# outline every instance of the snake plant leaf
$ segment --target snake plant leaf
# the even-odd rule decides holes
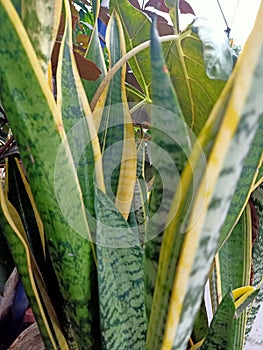
[[[48,248],[67,310],[72,325],[74,337],[85,339],[85,347],[92,346],[94,333],[91,324],[91,313],[87,305],[90,298],[90,287],[91,283],[89,273],[91,266],[91,246],[88,241],[88,229],[85,210],[81,196],[81,191],[72,157],[61,120],[61,116],[30,41],[20,19],[9,0],[0,0],[0,20],[3,27],[0,37],[0,47],[5,49],[0,51],[0,62],[1,98],[9,118],[9,122],[18,145],[30,184],[34,198],[44,224]],[[67,190],[67,200],[71,198],[72,204],[69,212],[63,215],[60,208],[62,203],[58,203],[59,195]],[[68,221],[73,218],[81,219],[81,224],[84,231],[79,234],[72,228]],[[54,179],[55,168],[59,169],[59,176]],[[58,159],[57,156],[61,147],[64,148]],[[55,183],[57,191],[53,187]]]
[[[196,135],[198,135],[205,123],[213,107],[219,96],[232,69],[233,65],[230,48],[225,37],[225,41],[217,38],[216,34],[208,23],[203,19],[198,18],[179,35],[177,40],[169,45],[169,47],[164,46],[166,57],[167,66],[183,112],[186,122]]]
[[[55,2],[51,0],[46,1],[36,0],[29,1],[21,0],[21,15],[24,26],[29,36],[33,46],[37,55],[42,68],[46,74],[48,70],[48,65],[50,61],[51,57],[51,53],[56,39],[57,33],[59,27],[60,17],[62,6],[62,0],[56,0]]]
[[[92,82],[86,80],[82,80],[83,84],[88,100],[91,101],[96,91],[104,77],[106,73],[106,68],[105,61],[99,38],[98,23],[98,19],[100,7],[100,2],[101,1],[97,0],[93,2],[95,2],[94,17],[94,26],[85,56],[88,59],[96,63],[97,67],[101,70],[101,74],[97,80]],[[94,4],[93,7],[94,9]]]
[[[180,175],[185,165],[190,152],[191,146],[190,136],[178,100],[167,71],[156,27],[155,21],[152,27],[151,38],[152,92],[152,106],[150,107],[151,123],[151,141],[148,143],[151,149],[152,163],[154,168],[156,169],[152,196],[151,195],[149,218],[147,225],[145,241],[145,274],[147,314],[151,311],[151,300],[153,292],[160,248],[161,239],[161,235],[164,230],[172,200],[180,182]],[[155,274],[153,266],[155,266]],[[160,118],[161,114],[164,117]]]
[[[103,348],[113,350],[128,348],[141,350],[145,347],[146,327],[146,322],[144,300],[143,268],[143,250],[140,245],[139,236],[135,234],[121,214],[115,207],[113,202],[102,192],[98,189],[96,197],[96,212],[98,221],[97,226],[97,247],[99,295],[100,299],[100,311]]]
[[[219,272],[217,275],[220,281],[216,281],[220,287],[219,295],[225,295],[231,286],[234,290],[239,287],[249,285],[250,283],[252,240],[252,228],[250,208],[248,204],[247,204],[246,208],[237,224],[228,239],[219,251]],[[231,336],[229,342],[229,349],[242,349],[244,344],[244,340],[246,321],[246,313],[243,313],[233,325]]]
[[[194,344],[195,344],[203,340],[205,337],[207,333],[208,329],[208,319],[207,310],[205,302],[204,296],[203,296],[201,304],[197,314],[195,320],[193,327],[193,332],[192,330],[191,338]]]
[[[252,251],[252,268],[253,274],[252,285],[257,288],[261,284],[263,273],[263,261],[262,263],[263,257],[263,205],[262,207],[263,199],[263,186],[262,184],[251,194],[252,202],[256,211],[258,219],[258,224],[256,236],[254,239],[255,240]],[[250,339],[250,334],[255,319],[259,311],[263,301],[263,291],[262,286],[258,295],[252,305],[248,308],[247,321],[246,335],[246,339]]]
[[[56,341],[52,330],[47,320],[37,289],[32,271],[32,258],[23,225],[19,215],[6,196],[8,195],[8,189],[6,185],[4,194],[2,185],[0,189],[1,207],[0,224],[13,257],[24,286],[28,297],[32,306],[33,311],[39,325],[45,343],[48,349],[49,348],[57,349]],[[67,346],[65,341],[62,336],[61,340],[61,344],[65,345],[67,350]]]
[[[110,2],[110,8],[111,10],[115,9],[119,15],[121,20],[124,31],[126,46],[127,51],[129,51],[146,40],[150,38],[150,31],[151,25],[149,20],[147,16],[142,12],[132,6],[128,0],[118,1],[119,0],[114,0]],[[146,97],[150,98],[151,71],[150,60],[150,50],[144,50],[129,61],[129,64],[138,82]]]
[[[254,190],[255,190],[260,186],[263,181],[263,153],[262,155],[259,163],[257,177],[254,184],[253,189]]]
[[[125,80],[126,68],[124,65],[111,80],[106,90],[105,101],[103,98],[94,111],[94,118],[97,117],[98,131],[102,153],[103,170],[106,192],[115,204],[118,209],[126,219],[128,218],[133,197],[133,191],[136,178],[136,148],[132,122],[127,102],[125,87]],[[120,19],[116,12],[114,12],[108,24],[106,39],[106,43],[109,50],[109,56],[110,66],[114,65],[125,53],[125,44]]]
[[[229,339],[231,335],[231,331],[234,319],[235,309],[233,298],[231,291],[229,291],[226,293],[219,306],[216,313],[213,318],[209,329],[207,334],[205,340],[199,350],[212,349],[229,349]]]
[[[219,268],[221,279],[220,283],[222,290],[220,294],[224,296],[226,292],[231,286],[234,290],[239,287],[249,285],[250,281],[251,256],[252,246],[252,228],[250,208],[248,204],[238,223],[228,239],[219,251],[219,262],[220,266]]]
[[[193,327],[193,317],[199,308],[205,282],[216,251],[220,230],[228,211],[234,191],[241,173],[244,160],[251,146],[253,138],[259,125],[263,122],[260,87],[263,77],[263,68],[261,64],[262,42],[260,35],[262,25],[260,18],[263,13],[263,7],[261,7],[260,14],[253,31],[244,49],[242,57],[239,61],[232,76],[226,86],[226,90],[219,99],[199,137],[199,141],[203,149],[212,144],[207,159],[207,166],[196,191],[193,196],[189,215],[185,227],[181,228],[182,219],[179,215],[183,212],[184,198],[182,198],[177,214],[165,232],[160,255],[156,292],[154,296],[154,316],[159,315],[158,325],[154,321],[155,333],[147,347],[152,349],[161,347],[159,341],[163,338],[162,349],[185,349]],[[190,164],[198,164],[196,144],[181,178],[182,193],[187,192],[191,181],[191,174]],[[166,303],[162,298],[171,292],[169,288],[172,271],[172,266],[176,267],[168,314],[165,329],[164,338],[160,337],[162,330],[161,317],[166,314]],[[181,232],[185,232],[179,258],[177,264],[170,266],[167,261],[175,263],[172,258],[175,247],[174,239],[178,237]],[[171,212],[178,202],[179,194],[177,194],[171,207]],[[213,134],[213,126],[221,119],[217,132]],[[226,111],[222,119],[222,110]],[[192,166],[195,173],[197,166]],[[257,42],[257,52],[254,51]],[[253,64],[250,60],[253,55]],[[229,88],[231,92],[228,97]]]
[[[94,202],[94,185],[97,181],[99,186],[103,188],[103,181],[102,168],[99,169],[99,161],[101,154],[99,143],[92,115],[83,86],[82,86],[72,50],[72,31],[71,14],[67,6],[65,9],[65,27],[63,39],[61,43],[57,73],[57,103],[61,110],[63,124],[77,171],[79,182],[81,187],[83,200],[88,218],[89,229],[94,233],[96,228]],[[95,161],[97,169],[97,176],[100,176],[101,180],[95,178]],[[65,199],[65,202],[69,204],[69,211],[72,204]],[[89,240],[93,241],[91,235]]]
[[[249,199],[251,192],[253,189],[257,180],[254,178],[257,174],[257,169],[261,163],[262,153],[262,141],[263,125],[260,123],[252,142],[252,145],[244,161],[244,166],[240,178],[238,182],[237,187],[231,202],[227,217],[221,229],[218,248],[220,248],[226,240],[232,231],[239,219]]]
[[[230,349],[229,346],[229,339],[231,335],[232,324],[234,319],[235,309],[233,298],[231,291],[228,291],[225,295],[217,310],[217,311],[213,318],[207,335],[204,342],[200,348],[200,350]]]
[[[45,268],[46,264],[45,251],[45,242],[43,225],[38,212],[35,205],[30,188],[28,184],[20,164],[18,160],[10,157],[8,161],[8,182],[13,185],[9,187],[8,198],[10,202],[16,209],[22,221],[25,228],[27,240],[28,240],[30,249],[36,260],[41,270],[44,275],[46,274]]]

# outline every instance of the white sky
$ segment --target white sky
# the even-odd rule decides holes
[[[231,29],[231,37],[235,39],[237,45],[243,45],[252,29],[259,7],[261,0],[220,0],[221,6],[229,26]],[[207,17],[213,26],[219,30],[225,31],[226,26],[221,13],[218,5],[217,0],[187,0],[194,10],[197,16]],[[182,26],[185,27],[185,23],[193,18],[190,14],[181,16]]]

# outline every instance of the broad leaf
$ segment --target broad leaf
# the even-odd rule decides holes
[[[231,73],[233,64],[230,48],[226,38],[218,38],[213,30],[204,19],[196,19],[187,29],[178,36],[178,40],[169,44],[165,44],[166,60],[168,69],[180,103],[186,122],[196,135],[198,135],[206,121],[225,84],[225,82]]]

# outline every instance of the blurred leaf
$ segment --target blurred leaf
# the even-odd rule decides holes
[[[208,330],[208,319],[204,296],[203,296],[199,311],[198,312],[193,326],[193,330],[191,336],[192,341],[196,344],[197,343],[203,339],[206,335]]]
[[[45,347],[38,327],[36,322],[35,322],[24,330],[9,348],[8,350],[25,350],[32,349],[45,350]]]
[[[142,266],[143,258],[143,251],[140,245],[139,237],[131,229],[120,213],[115,207],[113,202],[104,194],[98,190],[96,196],[96,212],[98,220],[97,227],[97,234],[98,244],[96,245],[98,261],[98,276],[100,303],[101,326],[102,332],[103,349],[116,350],[122,349],[124,345],[127,348],[140,350],[145,347],[146,327],[146,322],[144,300],[143,270]]]
[[[150,0],[145,4],[145,8],[151,6],[158,10],[160,10],[160,11],[168,13],[169,12],[169,8],[165,5],[165,1],[163,0]]]
[[[255,208],[258,221],[258,229],[256,234],[254,238],[254,242],[252,252],[252,286],[257,287],[261,283],[263,274],[263,184],[261,184],[251,195],[252,202]],[[259,311],[263,301],[263,291],[262,286],[260,291],[252,305],[248,308],[247,321],[246,338],[249,339],[253,324]]]
[[[189,3],[187,1],[183,0],[179,0],[179,8],[181,13],[184,14],[191,14],[195,16],[195,13],[193,9]]]
[[[11,254],[8,247],[7,243],[3,234],[0,229],[0,296],[3,292],[5,284],[14,268],[14,262]]]

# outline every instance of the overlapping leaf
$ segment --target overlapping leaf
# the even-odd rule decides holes
[[[262,112],[260,87],[263,77],[263,68],[261,64],[262,42],[258,45],[255,53],[255,43],[258,42],[261,23],[259,18],[244,51],[244,55],[237,65],[235,73],[229,81],[226,87],[226,91],[218,101],[199,138],[205,152],[208,145],[211,147],[207,157],[206,175],[202,176],[197,192],[194,196],[186,229],[181,227],[181,211],[186,202],[183,197],[175,218],[166,231],[161,251],[159,269],[157,278],[161,291],[159,295],[169,295],[170,276],[172,272],[170,262],[175,266],[172,252],[176,250],[174,238],[186,231],[175,274],[175,279],[172,292],[162,348],[169,349],[184,349],[191,333],[193,318],[199,307],[205,281],[216,250],[220,229],[227,214],[236,185],[241,174],[244,159],[248,153],[254,136],[258,127],[262,122]],[[191,182],[191,172],[188,166],[182,176],[182,193],[187,192]],[[153,300],[157,306],[155,312],[159,315],[164,312],[162,308],[165,304],[160,297]],[[194,165],[194,174],[197,170],[198,154],[195,147],[190,158]],[[151,338],[149,348],[158,347],[157,332],[155,337]],[[159,326],[155,325],[155,329],[162,329],[160,317]],[[254,55],[252,65],[250,51]],[[216,124],[216,137],[213,130]],[[173,201],[178,202],[177,195]],[[200,213],[200,205],[204,208]],[[225,114],[221,114],[225,108]]]
[[[91,324],[87,322],[87,317],[91,317],[86,305],[90,294],[90,279],[89,272],[91,252],[91,247],[86,238],[81,237],[68,223],[69,218],[80,218],[82,227],[86,228],[86,216],[81,199],[81,191],[73,161],[65,135],[60,113],[57,107],[35,53],[21,22],[10,1],[0,1],[0,16],[3,27],[0,38],[2,50],[0,52],[1,97],[9,117],[9,122],[16,138],[34,197],[44,225],[48,247],[64,300],[68,301],[66,310],[69,314],[73,325],[74,336],[81,338],[86,334],[85,339],[93,343]],[[62,192],[66,190],[73,204],[67,218],[62,214],[54,187],[54,175],[55,165],[60,169],[60,175],[56,179],[56,185]],[[62,140],[64,140],[64,150],[57,159]],[[85,317],[85,321],[79,326],[81,317]],[[86,231],[81,234],[88,238]],[[18,63],[13,65],[14,60]],[[86,268],[82,269],[83,263]]]
[[[104,91],[102,96],[94,111],[95,122],[98,127],[98,132],[102,153],[103,170],[106,192],[126,219],[128,218],[133,197],[133,192],[136,175],[136,148],[134,138],[133,127],[126,96],[125,87],[125,79],[126,69],[124,65],[112,79]],[[106,40],[110,55],[110,66],[113,66],[125,53],[125,44],[120,20],[117,14],[113,13],[109,22]]]

